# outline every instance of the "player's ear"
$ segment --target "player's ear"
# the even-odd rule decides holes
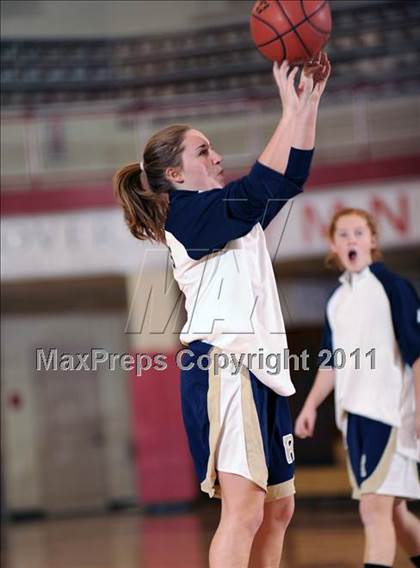
[[[371,235],[371,251],[376,250],[378,246],[378,240],[376,235]]]
[[[371,244],[372,248],[377,248],[378,244],[378,240],[376,235],[371,235]]]
[[[165,170],[165,172],[166,178],[172,183],[180,183],[180,184],[184,183],[184,179],[182,175],[181,170],[182,169],[174,167],[170,167]]]
[[[334,241],[334,239],[329,239],[328,244],[329,242],[329,247],[331,252],[337,254],[337,247]]]

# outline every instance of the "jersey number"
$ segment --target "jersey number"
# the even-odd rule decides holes
[[[294,441],[293,436],[292,434],[288,434],[284,436],[283,437],[283,443],[285,451],[287,463],[291,464],[293,463],[295,459],[294,450]]]

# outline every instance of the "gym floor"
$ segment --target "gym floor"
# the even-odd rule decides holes
[[[2,566],[6,568],[203,568],[207,566],[207,550],[218,520],[219,503],[204,501],[192,512],[161,515],[141,514],[137,511],[111,513],[107,515],[53,519],[10,523],[4,529]],[[286,537],[282,568],[360,568],[362,564],[363,534],[357,513],[357,504],[352,502],[338,506],[329,504],[306,505],[298,502],[295,515]],[[395,568],[411,568],[410,563],[402,550],[398,550]]]

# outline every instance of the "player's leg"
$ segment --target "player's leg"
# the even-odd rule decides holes
[[[350,480],[353,487],[353,497],[360,500],[359,510],[365,533],[365,562],[367,566],[374,565],[389,567],[393,564],[396,548],[396,538],[393,520],[394,491],[384,490],[384,484],[389,481],[396,449],[396,429],[387,424],[358,415],[348,413],[347,418],[346,444],[348,452],[348,460]]]
[[[293,515],[294,509],[294,457],[292,423],[289,408],[288,399],[267,391],[265,409],[271,409],[271,413],[267,411],[266,421],[267,427],[266,439],[270,440],[269,446],[269,483],[267,490],[266,503],[264,507],[264,520],[254,540],[251,555],[250,567],[255,568],[279,567],[285,533]]]
[[[255,537],[252,548],[250,563],[250,568],[254,568],[279,567],[282,555],[283,543],[286,530],[292,518],[294,510],[294,496],[291,495],[265,504],[264,509],[264,519]]]
[[[212,541],[209,554],[210,568],[246,568],[248,565],[252,542],[263,520],[265,491],[248,479],[235,474],[219,472],[218,476],[222,500],[220,521]]]
[[[369,564],[378,565],[389,567],[393,565],[396,549],[396,537],[393,519],[393,515],[394,497],[392,496],[369,493],[361,496],[359,508],[361,519],[364,527],[365,539],[364,563]]]
[[[405,500],[396,500],[394,507],[393,516],[397,539],[398,542],[409,556],[409,557],[413,559],[417,556],[417,566],[420,566],[420,521],[414,514],[409,511]]]

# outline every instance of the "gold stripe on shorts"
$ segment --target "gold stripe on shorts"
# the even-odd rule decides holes
[[[210,497],[215,496],[216,492],[219,493],[218,488],[214,486],[218,475],[215,468],[216,454],[217,447],[220,431],[220,375],[215,373],[214,364],[214,359],[213,354],[218,351],[217,348],[212,348],[208,354],[211,362],[208,373],[208,378],[209,384],[207,396],[207,408],[209,420],[209,455],[207,467],[206,477],[201,483],[201,490],[209,494]]]
[[[245,438],[246,455],[249,469],[252,479],[257,485],[266,491],[267,489],[268,471],[266,463],[263,443],[258,416],[253,396],[251,382],[248,368],[242,366],[241,371],[241,395],[243,423]]]
[[[294,481],[294,477],[291,479],[286,481],[272,486],[268,486],[267,490],[267,494],[265,500],[267,502],[274,501],[278,499],[287,497],[292,495],[296,493]]]

